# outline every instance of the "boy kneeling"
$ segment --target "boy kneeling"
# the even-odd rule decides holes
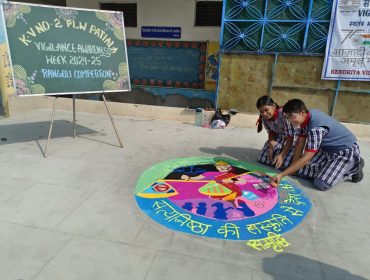
[[[291,99],[283,107],[283,112],[291,124],[295,127],[300,127],[301,133],[297,142],[292,163],[288,168],[274,177],[272,184],[278,186],[283,177],[295,173],[299,176],[313,179],[314,186],[320,190],[328,190],[346,178],[351,178],[354,183],[360,182],[363,178],[363,172],[364,160],[360,157],[360,153],[356,138],[346,127],[328,115],[317,109],[307,110],[304,102],[298,99]],[[305,152],[301,154],[305,146]]]

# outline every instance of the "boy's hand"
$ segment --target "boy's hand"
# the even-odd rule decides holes
[[[275,175],[277,176],[271,178],[270,183],[272,187],[277,188],[279,185],[283,177],[284,176],[282,176],[279,174]]]

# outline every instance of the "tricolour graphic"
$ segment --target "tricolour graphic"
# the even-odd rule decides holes
[[[311,203],[297,187],[290,181],[283,181],[276,190],[269,183],[270,177],[257,168],[247,163],[224,158],[198,158],[184,158],[163,162],[151,167],[142,174],[137,184],[135,191],[137,203],[142,210],[152,218],[161,224],[171,229],[188,233],[215,238],[239,240],[252,240],[265,238],[275,234],[279,235],[290,230],[300,223],[311,207]]]
[[[343,80],[349,80],[370,81],[370,26],[369,15],[370,17],[369,1],[351,0],[334,0],[333,2],[331,18],[326,48],[325,57],[322,74],[322,79]]]

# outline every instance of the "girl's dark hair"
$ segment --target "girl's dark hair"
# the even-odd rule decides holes
[[[283,112],[288,114],[291,113],[295,113],[306,112],[308,111],[305,104],[302,100],[298,99],[290,99],[283,107]]]
[[[256,105],[257,109],[258,109],[263,106],[273,106],[275,105],[277,109],[279,107],[277,103],[270,97],[266,95],[265,95],[263,96],[262,96],[257,100]],[[261,113],[257,122],[257,132],[259,133],[261,132],[263,128],[262,121],[262,116]]]
[[[262,96],[257,100],[256,105],[257,109],[263,106],[270,106],[277,105],[272,98],[266,95]]]

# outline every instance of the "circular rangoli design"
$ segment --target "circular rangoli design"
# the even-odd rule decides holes
[[[155,221],[171,229],[197,235],[223,239],[248,240],[265,238],[271,234],[281,234],[290,230],[300,223],[308,212],[311,206],[310,201],[294,183],[284,179],[278,188],[273,188],[269,183],[270,177],[260,168],[247,163],[225,158],[194,157],[192,158],[182,158],[159,163],[146,170],[139,179],[135,190],[136,200],[140,208]]]

